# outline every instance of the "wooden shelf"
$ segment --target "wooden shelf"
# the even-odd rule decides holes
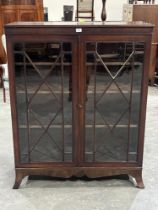
[[[51,66],[55,63],[51,62],[34,62],[32,63],[36,66]],[[16,62],[15,65],[18,66],[24,66],[24,63],[20,62]],[[69,62],[64,62],[63,65],[66,66],[70,66],[73,64]],[[32,64],[30,63],[25,63],[26,66],[32,66]],[[56,63],[56,66],[61,66],[61,63]]]
[[[32,63],[36,66],[51,66],[55,63],[51,62],[34,62]],[[121,66],[125,63],[121,61],[117,62],[114,62],[112,61],[110,62],[106,62],[104,63],[108,66]],[[129,62],[124,66],[129,66],[133,65],[138,66],[144,65],[140,62],[136,62],[132,63],[133,62]],[[86,66],[93,66],[96,64],[93,62],[88,62],[87,61]],[[25,64],[21,62],[16,62],[15,65],[18,66],[22,66]],[[69,62],[64,62],[63,65],[66,66],[70,66],[73,64]],[[98,61],[97,65],[98,66],[103,66],[99,61],[100,60],[96,60]],[[32,66],[32,64],[30,63],[25,63],[26,66]],[[61,63],[56,63],[56,66],[61,66]]]
[[[69,94],[71,92],[69,91],[63,91],[65,92],[57,91],[53,91],[53,93],[58,94],[63,94],[61,93],[65,94]],[[37,94],[50,94],[50,91],[38,91]],[[120,94],[120,92],[116,91],[106,91],[106,93],[111,94],[111,93],[114,94]],[[140,90],[133,90],[132,93],[134,93],[139,94],[140,92]],[[17,94],[25,94],[26,92],[24,91],[17,91]],[[34,91],[27,91],[27,95],[28,94],[33,94],[36,92]],[[94,91],[88,91],[85,93],[90,94],[94,94]],[[127,94],[131,93],[129,92],[131,91],[122,91],[122,93]],[[101,94],[104,92],[102,91],[96,91],[96,94]]]
[[[110,66],[120,66],[124,65],[125,62],[121,61],[116,61],[118,62],[112,61],[110,62],[105,62],[104,61],[105,65]],[[131,66],[132,65],[139,66],[144,65],[140,62],[127,62],[125,66]],[[94,63],[90,62],[87,62],[86,65],[89,66],[94,66]],[[97,65],[99,65],[103,66],[104,65],[100,63],[98,58],[97,62],[98,61]]]
[[[41,129],[41,126],[35,125],[29,125],[29,128],[34,129]],[[119,128],[128,128],[128,125],[117,125],[114,127]],[[62,125],[52,125],[48,128],[62,128]],[[106,125],[96,125],[95,124],[95,128],[105,128],[108,126]],[[27,127],[26,125],[19,125],[19,128],[24,129],[28,128]],[[136,128],[139,126],[137,125],[132,124],[131,123],[130,128]],[[64,128],[72,128],[72,125],[66,125],[65,123]],[[86,128],[93,128],[94,126],[94,125],[85,125]],[[108,125],[112,127],[113,126],[115,125]],[[46,124],[45,129],[47,126]]]

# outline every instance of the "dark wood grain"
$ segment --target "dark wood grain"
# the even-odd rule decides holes
[[[4,31],[4,26],[5,24],[17,21],[42,21],[44,20],[43,1],[44,0],[16,0],[8,1],[2,0],[0,3],[0,38]],[[6,63],[6,55],[0,40],[0,63]]]
[[[102,21],[105,21],[107,17],[106,12],[106,0],[102,0],[102,10],[101,17]]]
[[[144,187],[142,176],[143,153],[144,141],[145,118],[146,108],[147,91],[148,77],[147,79],[149,63],[148,56],[151,49],[151,40],[153,27],[151,24],[141,23],[109,23],[96,22],[92,23],[81,24],[77,23],[29,23],[17,23],[6,25],[5,29],[7,37],[7,43],[9,67],[10,88],[11,106],[13,130],[16,177],[14,188],[15,189],[19,188],[21,182],[24,177],[30,175],[42,175],[68,178],[74,176],[78,177],[85,176],[92,178],[97,177],[118,175],[122,174],[126,174],[136,179],[137,187],[142,188]],[[27,42],[31,43],[35,43],[38,35],[38,42],[45,43],[62,41],[63,43],[68,42],[72,44],[72,81],[70,82],[72,87],[72,95],[71,95],[73,115],[73,140],[72,145],[73,155],[72,162],[52,162],[39,162],[41,161],[22,163],[20,155],[20,143],[18,119],[17,113],[18,113],[16,92],[15,67],[13,49],[14,43],[23,43]],[[128,157],[126,161],[95,161],[95,154],[92,162],[85,162],[85,124],[86,102],[87,81],[86,64],[86,52],[85,47],[87,42],[98,42],[96,41],[109,42],[138,42],[145,43],[144,67],[143,70],[141,86],[141,101],[139,117],[139,133],[137,154],[137,160],[133,162],[128,161]],[[76,33],[76,28],[82,28],[82,33]],[[131,81],[135,81],[133,77]],[[98,142],[96,138],[94,142]]]
[[[149,22],[155,25],[152,37],[152,43],[151,48],[152,46],[150,57],[150,64],[149,69],[150,67],[149,74],[149,79],[152,86],[154,83],[154,78],[156,66],[156,64],[157,54],[156,56],[158,41],[158,21],[157,23],[158,16],[158,12],[157,14],[158,9],[158,5],[153,5],[149,4],[151,5],[134,5],[133,8],[133,21],[142,21]]]

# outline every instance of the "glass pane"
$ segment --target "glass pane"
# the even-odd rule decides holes
[[[22,163],[42,162],[72,162],[72,85],[72,48],[71,43],[50,42],[48,43],[25,43],[15,44],[14,48],[15,60],[15,79],[17,99],[17,106],[19,129],[21,160]]]
[[[139,115],[141,91],[141,83],[143,66],[144,52],[144,44],[142,43],[129,42],[123,43],[114,43],[116,42],[109,43],[103,42],[99,43],[89,42],[86,45],[86,98],[86,112],[85,125],[86,129],[85,140],[85,161],[92,162],[97,162],[136,161],[137,156],[138,136]]]

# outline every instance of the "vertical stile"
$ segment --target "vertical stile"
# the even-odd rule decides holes
[[[64,60],[63,62],[64,58],[63,43],[62,41],[61,46],[61,98],[62,114],[62,156],[63,162],[65,158],[64,155],[65,151],[64,144],[64,140],[65,142],[64,137]]]
[[[129,160],[129,155],[130,139],[130,131],[131,133],[130,129],[131,129],[130,127],[131,123],[131,119],[132,103],[133,90],[134,74],[134,62],[135,48],[135,44],[133,41],[132,46],[132,52],[134,52],[132,58],[132,66],[131,64],[132,70],[131,80],[130,95],[129,109],[129,113],[128,128],[128,135],[127,150],[127,155],[126,159],[128,163]]]
[[[97,64],[96,54],[97,50],[97,41],[95,44],[95,57],[94,72],[94,106],[93,121],[93,162],[95,162],[96,156],[95,158],[96,154],[96,76],[97,70],[96,72]]]
[[[29,163],[31,161],[30,154],[30,133],[29,118],[29,102],[28,98],[27,83],[27,74],[26,70],[27,72],[26,65],[26,55],[25,57],[26,52],[25,43],[23,43],[23,56],[24,70],[24,74],[25,88],[25,92],[26,108],[27,109],[26,113],[27,129],[28,135],[27,133],[28,145],[28,159]]]

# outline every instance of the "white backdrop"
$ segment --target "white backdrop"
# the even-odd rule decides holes
[[[48,7],[49,21],[61,21],[61,17],[63,16],[63,5],[74,5],[74,7],[76,8],[76,0],[43,0],[44,2],[44,6]],[[122,20],[122,7],[124,3],[127,3],[127,0],[107,0],[106,6],[107,10],[107,20],[112,21],[118,20]],[[101,20],[100,15],[101,17],[102,1],[103,0],[95,0],[94,6],[95,8],[95,20]],[[75,11],[77,9],[75,9],[73,10]]]

